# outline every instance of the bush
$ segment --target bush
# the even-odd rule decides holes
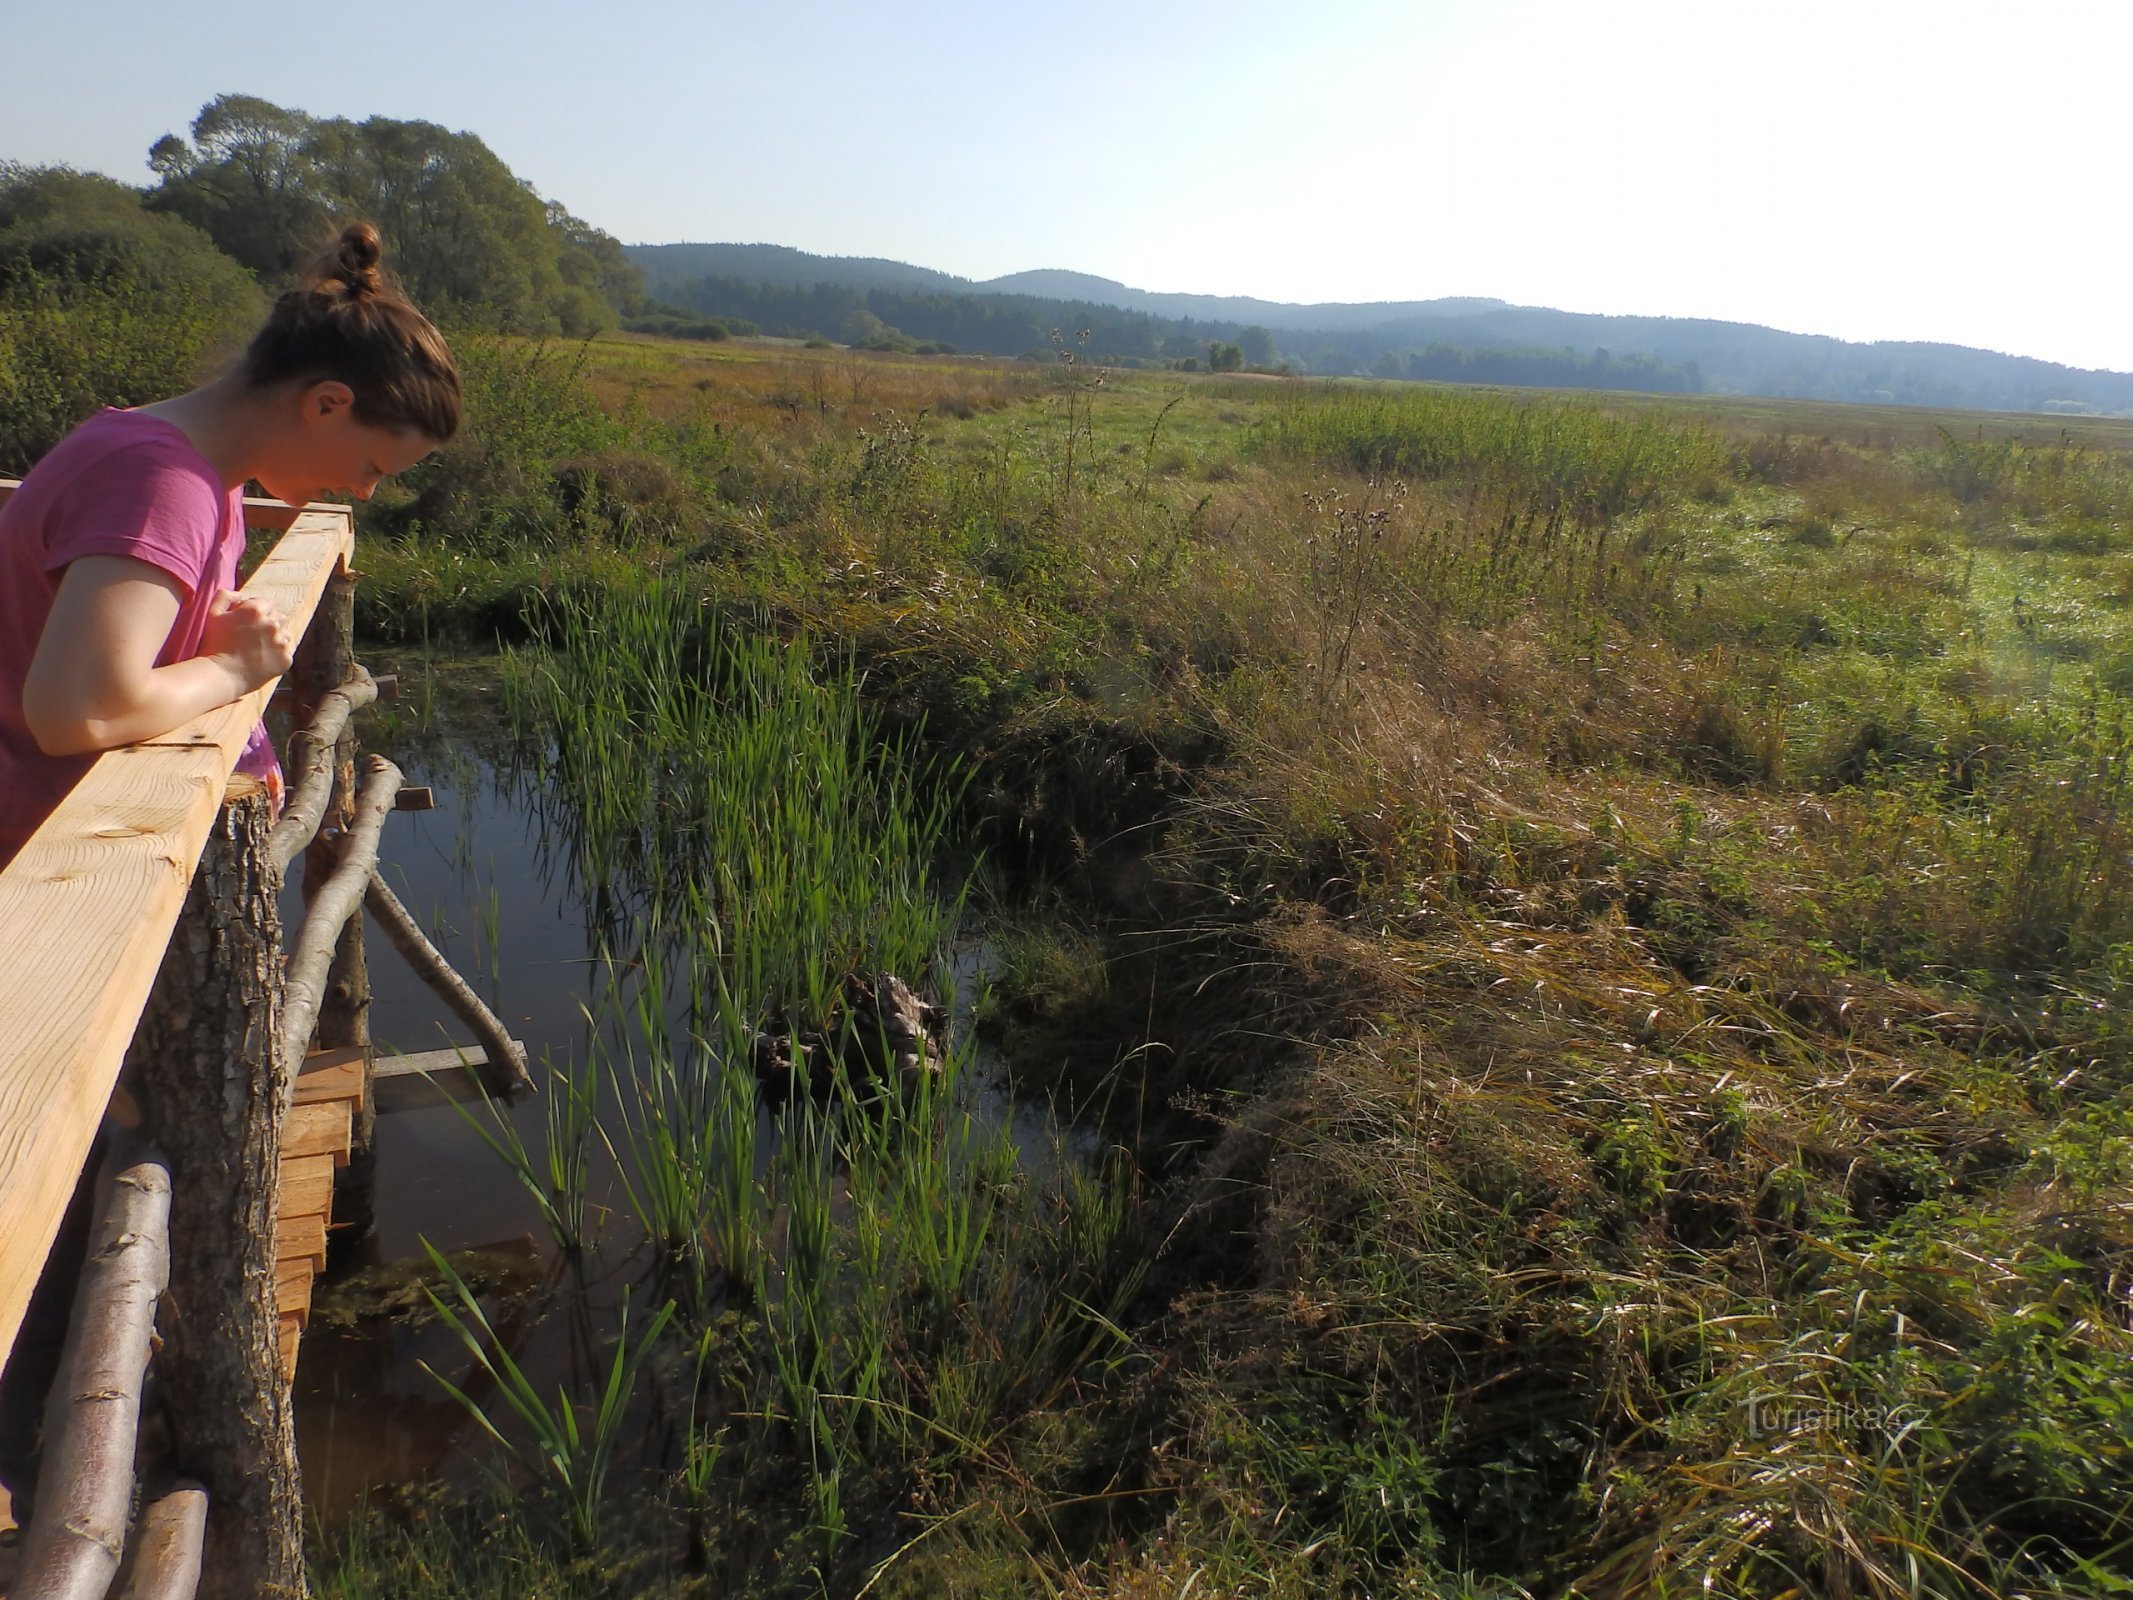
[[[112,180],[55,168],[0,167],[0,471],[23,472],[75,424],[101,406],[140,404],[180,392],[201,378],[217,358],[233,352],[264,311],[262,297],[247,273],[186,222],[141,211],[138,193]]]

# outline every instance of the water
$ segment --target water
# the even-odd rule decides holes
[[[625,1288],[644,1275],[634,1224],[613,1196],[611,1163],[593,1175],[601,1244],[577,1264],[561,1260],[530,1197],[459,1107],[444,1105],[383,1113],[378,1124],[374,1230],[360,1240],[337,1241],[303,1344],[295,1388],[296,1420],[309,1504],[330,1522],[379,1489],[433,1480],[463,1481],[494,1445],[424,1365],[483,1400],[491,1398],[459,1337],[427,1308],[424,1243],[448,1254],[480,1290],[506,1348],[546,1391],[585,1376],[605,1352]],[[536,1063],[583,1060],[610,976],[594,908],[544,833],[534,790],[517,777],[492,699],[477,678],[434,705],[419,680],[406,687],[426,712],[376,715],[364,741],[401,764],[408,783],[433,789],[436,809],[389,818],[379,853],[386,880]],[[368,940],[373,1035],[382,1054],[414,1053],[467,1042],[466,1031],[375,932]],[[1094,1153],[1090,1141],[1062,1140],[1045,1112],[985,1087],[974,1107],[983,1123],[1009,1126],[1028,1169]],[[953,980],[961,1022],[986,973],[986,948],[975,940],[959,954]],[[544,1110],[539,1098],[523,1097],[506,1111],[531,1149],[542,1148]],[[638,1291],[632,1318],[650,1309]],[[773,1141],[757,1141],[766,1162]]]

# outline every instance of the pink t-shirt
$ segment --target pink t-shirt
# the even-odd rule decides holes
[[[187,591],[156,665],[188,659],[199,652],[210,605],[219,591],[234,588],[245,543],[241,488],[224,490],[219,475],[175,425],[137,411],[107,409],[76,428],[39,461],[0,508],[0,866],[5,864],[95,761],[95,754],[52,757],[40,751],[23,718],[22,689],[67,564],[86,555],[116,555],[145,561],[174,577]],[[264,727],[255,727],[238,769],[264,776],[277,768]]]

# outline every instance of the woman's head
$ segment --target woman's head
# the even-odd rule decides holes
[[[350,223],[305,278],[278,298],[266,324],[253,339],[238,368],[243,381],[253,390],[343,384],[350,393],[354,420],[371,427],[420,436],[434,444],[448,440],[460,426],[461,396],[458,370],[439,332],[380,271],[381,245],[377,231],[367,222]]]

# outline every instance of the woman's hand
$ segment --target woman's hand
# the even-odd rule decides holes
[[[267,600],[224,590],[213,599],[204,625],[200,655],[225,660],[246,692],[283,675],[293,662],[294,642],[288,622]]]

